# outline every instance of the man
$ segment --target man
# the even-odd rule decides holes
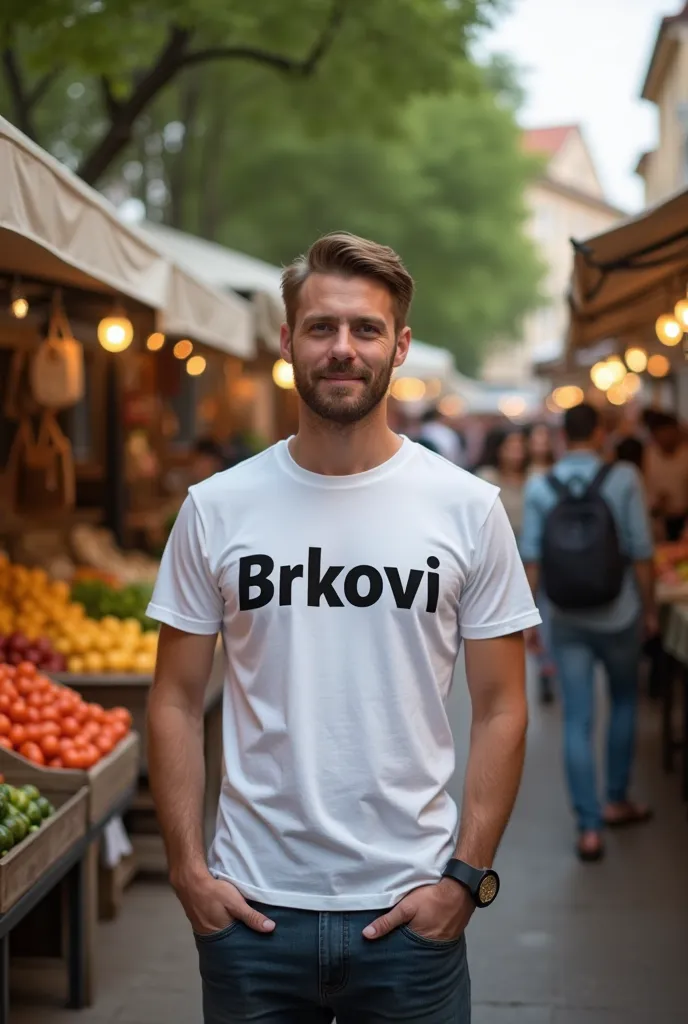
[[[449,461],[461,466],[464,452],[464,447],[461,437],[449,424],[437,408],[432,407],[424,413],[421,422],[421,427],[417,439],[420,443],[441,455]]]
[[[650,809],[631,801],[628,794],[634,746],[640,655],[644,632],[651,637],[657,633],[657,615],[654,602],[653,547],[641,481],[636,467],[622,462],[604,469],[599,453],[604,443],[604,433],[596,409],[583,403],[565,413],[564,424],[567,452],[553,469],[554,483],[547,475],[532,476],[526,488],[521,552],[534,593],[541,581],[541,566],[547,550],[548,525],[561,500],[572,494],[574,517],[577,497],[587,494],[582,523],[569,522],[561,541],[565,557],[567,545],[582,564],[585,543],[580,541],[591,521],[599,522],[600,507],[593,507],[597,491],[609,518],[613,535],[604,541],[602,555],[589,570],[583,566],[580,573],[593,589],[605,586],[604,571],[614,573],[614,564],[604,562],[611,549],[618,542],[620,559],[619,584],[613,599],[598,606],[566,608],[552,598],[551,649],[557,668],[563,695],[566,775],[579,832],[577,851],[583,861],[599,860],[603,856],[602,827],[627,825],[649,820]],[[594,671],[597,660],[603,663],[608,679],[611,705],[607,750],[607,803],[603,812],[598,798],[593,743]],[[587,582],[577,578],[569,565],[572,579],[551,579],[543,572],[545,590],[571,591]],[[549,548],[557,544],[550,531]]]
[[[647,447],[644,465],[648,500],[651,512],[661,527],[661,536],[668,541],[678,541],[682,536],[688,516],[688,443],[677,419],[670,414],[654,411],[648,425],[654,442]]]
[[[519,788],[526,728],[523,630],[539,621],[498,491],[387,428],[386,397],[393,369],[403,363],[411,341],[407,318],[414,283],[394,251],[344,233],[325,236],[283,273],[286,320],[281,336],[282,357],[293,365],[299,404],[299,433],[190,491],[163,560],[149,614],[163,622],[149,718],[149,768],[173,884],[196,934],[207,1024],[230,1024],[259,1019],[266,1024],[417,1022],[427,1024],[466,1024],[470,1019],[470,991],[463,932],[475,908],[491,903],[499,886],[491,865]],[[200,811],[203,795],[202,698],[220,630],[228,662],[224,704],[224,775],[215,837],[207,862]],[[445,705],[461,640],[465,641],[473,726],[460,826],[447,786],[454,769],[454,750]]]

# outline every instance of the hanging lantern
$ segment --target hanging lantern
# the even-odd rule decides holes
[[[287,390],[294,388],[294,380],[293,367],[283,359],[278,359],[274,364],[272,370],[272,377],[274,382],[279,388]]]
[[[28,315],[29,309],[29,302],[21,283],[20,279],[16,277],[11,291],[10,300],[10,313],[17,319],[23,319]]]
[[[133,341],[134,331],[132,324],[121,307],[117,307],[112,314],[100,320],[97,330],[97,335],[99,343],[106,351],[118,353],[127,349]]]
[[[670,314],[666,314],[659,317],[655,326],[657,337],[664,344],[668,346],[673,346],[679,343],[684,332],[680,322],[676,317]]]

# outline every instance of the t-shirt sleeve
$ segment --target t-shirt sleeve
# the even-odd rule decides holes
[[[148,616],[160,622],[192,634],[211,635],[218,632],[222,624],[224,604],[221,592],[209,566],[204,531],[200,516],[192,497],[188,496],[184,502],[172,530],[164,551],[152,598],[147,611]]]
[[[501,637],[540,624],[541,619],[534,602],[519,553],[515,537],[501,500],[497,498],[480,532],[467,582],[460,599],[459,612],[460,633],[464,639],[485,639]]]

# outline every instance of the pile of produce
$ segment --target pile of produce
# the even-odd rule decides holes
[[[71,594],[72,600],[83,605],[88,617],[98,620],[111,616],[120,619],[136,619],[144,630],[157,628],[157,623],[146,617],[146,610],[151,599],[153,588],[152,584],[131,584],[121,587],[114,586],[102,580],[91,579],[87,580],[83,579],[72,584]]]
[[[83,603],[74,600],[67,582],[50,580],[44,570],[11,564],[0,553],[0,636],[7,638],[0,647],[0,660],[16,665],[21,661],[31,661],[44,671],[80,673],[126,673],[149,674],[154,670],[157,648],[158,630],[143,630],[142,622],[148,625],[142,606],[147,592],[142,588],[134,588],[134,595],[129,594],[120,610],[134,609],[134,613],[123,619],[107,613],[101,618],[102,603],[98,605],[98,615],[90,618]],[[103,582],[79,582],[78,588],[104,588],[110,594],[121,593]]]
[[[3,781],[0,785],[0,858],[4,857],[12,848],[20,843],[30,834],[38,831],[45,820],[55,813],[55,809],[48,799],[40,794],[39,790],[31,784],[16,788]]]
[[[660,583],[670,586],[688,583],[688,542],[680,541],[678,542],[657,545],[655,552],[655,565],[657,578]]]
[[[30,662],[42,670],[48,672],[65,672],[67,667],[66,661],[63,655],[55,651],[49,638],[43,637],[32,639],[19,632],[6,637],[0,634],[0,664],[7,663],[16,666],[23,662]]]
[[[26,662],[18,666],[0,665],[0,746],[13,750],[33,763],[53,768],[88,769],[110,753],[131,729],[131,713],[123,707],[105,711],[99,704],[88,704],[72,689],[52,682],[48,677],[38,672],[33,664]]]

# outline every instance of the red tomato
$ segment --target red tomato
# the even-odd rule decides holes
[[[91,721],[87,721],[82,729],[82,735],[89,739],[95,738],[101,732],[101,726],[97,722]]]
[[[26,715],[27,713],[27,722],[36,724],[41,721],[41,714],[38,708],[31,706],[27,706]]]
[[[59,723],[52,720],[40,722],[41,735],[53,735],[59,737],[61,734],[61,727]]]
[[[88,710],[87,706],[83,701],[74,708],[73,712],[73,716],[80,725],[81,725],[87,720],[88,716]]]
[[[63,752],[62,757],[65,768],[72,769],[83,769],[84,765],[83,761],[84,755],[83,751],[79,751],[73,747]]]
[[[96,722],[104,722],[106,715],[106,713],[101,705],[96,703],[90,703],[87,707],[89,718]]]
[[[19,695],[17,690],[13,683],[7,683],[4,688],[4,692],[10,699],[13,702],[18,699]]]
[[[12,742],[8,736],[2,735],[0,737],[0,747],[12,750],[13,746]]]
[[[114,736],[109,730],[103,730],[99,735],[94,738],[94,743],[101,753],[104,756],[108,755],[114,748],[116,741]]]
[[[36,677],[37,671],[36,667],[33,662],[23,661],[17,667],[17,674],[28,679],[33,679]]]
[[[43,736],[40,741],[40,745],[46,758],[48,759],[52,759],[58,756],[60,749],[60,743],[58,738],[54,735],[49,734]]]
[[[59,757],[53,757],[48,763],[50,768],[63,768],[64,766],[62,758],[58,756]]]
[[[12,744],[15,749],[22,745],[26,740],[26,730],[24,725],[20,724],[16,724],[12,726],[9,734],[9,738]]]
[[[12,704],[9,710],[9,717],[16,723],[25,723],[28,719],[28,709],[24,700],[15,700]]]
[[[34,681],[23,675],[18,677],[16,685],[18,692],[21,697],[28,698],[34,691]]]
[[[39,709],[43,707],[45,703],[45,696],[43,692],[35,689],[34,688],[27,698],[27,705],[30,707],[39,708]]]
[[[34,763],[41,765],[45,765],[45,757],[41,748],[37,743],[27,741],[20,746],[19,753]]]
[[[57,707],[54,703],[45,705],[42,709],[42,718],[44,722],[51,721],[58,723],[61,723],[61,717]]]
[[[12,727],[12,723],[8,716],[3,713],[0,713],[0,735],[8,735]]]
[[[93,744],[87,744],[87,745],[82,752],[83,766],[85,769],[89,769],[95,765],[101,758],[101,753],[97,746]]]
[[[60,755],[64,758],[65,752],[74,750],[74,743],[73,739],[67,737],[63,737],[59,739]]]
[[[71,716],[67,716],[62,719],[62,735],[73,738],[79,733],[79,723]]]
[[[115,742],[118,743],[127,735],[128,731],[127,727],[120,721],[116,721],[109,725],[109,729],[115,738]]]
[[[4,713],[8,712],[11,705],[12,701],[10,697],[5,691],[0,692],[0,712]]]
[[[127,708],[121,707],[112,708],[109,713],[111,720],[120,721],[128,728],[130,728],[132,724],[132,717],[131,713]]]
[[[38,742],[42,736],[42,729],[40,723],[28,723],[25,728],[27,741]]]

